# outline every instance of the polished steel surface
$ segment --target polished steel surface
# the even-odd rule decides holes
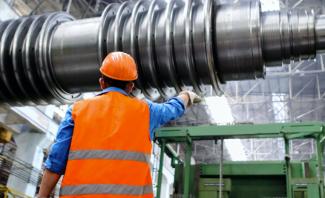
[[[262,57],[261,24],[260,25],[261,17],[260,4],[254,0],[249,2],[239,3],[232,5],[228,5],[220,6],[216,12],[215,23],[215,44],[217,52],[217,64],[216,64],[220,79],[224,82],[231,80],[237,80],[261,78],[264,74],[264,69]]]
[[[323,53],[325,49],[325,15],[321,15],[316,17],[315,29],[316,39],[316,48],[318,51]]]
[[[100,64],[98,57],[98,33],[100,25],[100,18],[92,18],[90,19],[86,19],[75,21],[70,21],[58,26],[53,35],[51,43],[51,61],[54,74],[58,83],[62,89],[70,93],[77,93],[81,88],[84,92],[98,90],[98,81],[99,75],[98,71]]]
[[[57,79],[53,72],[53,67],[51,57],[51,43],[54,31],[62,23],[73,20],[73,17],[65,13],[53,13],[40,16],[23,17],[16,20],[6,21],[0,24],[0,69],[1,73],[0,78],[0,101],[15,105],[22,105],[45,104],[51,103],[56,104],[67,103],[71,101],[80,94],[69,94],[66,90],[62,89],[60,84],[58,84]]]
[[[267,66],[278,65],[280,60],[287,62],[291,59],[299,60],[302,59],[314,58],[316,53],[315,38],[315,17],[313,11],[300,10],[299,11],[283,12],[269,12],[263,13],[262,18],[263,51],[263,57],[265,62]],[[323,20],[319,20],[320,23]]]
[[[99,65],[107,53],[118,50],[124,51],[131,54],[136,60],[139,72],[139,79],[136,83],[137,88],[136,93],[141,93],[149,99],[169,98],[183,89],[192,88],[197,92],[204,95],[206,85],[212,85],[215,94],[223,94],[219,84],[229,81],[264,78],[265,66],[275,66],[288,61],[314,58],[317,52],[322,52],[325,48],[325,16],[316,16],[312,10],[302,10],[261,12],[260,3],[255,0],[240,2],[233,4],[217,4],[212,0],[170,0],[166,1],[154,0],[140,0],[135,2],[129,1],[120,4],[114,3],[107,6],[101,17],[77,20],[65,13],[55,13],[38,16],[31,16],[0,23],[0,101],[19,105],[68,103],[78,99],[79,93],[98,90]]]

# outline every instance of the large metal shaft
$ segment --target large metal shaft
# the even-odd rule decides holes
[[[77,98],[80,92],[94,91],[98,90],[99,65],[107,53],[118,50],[127,52],[134,56],[138,65],[139,75],[137,86],[146,97],[153,99],[160,97],[170,97],[190,85],[195,91],[204,93],[204,85],[212,85],[216,94],[221,94],[220,84],[228,81],[260,78],[264,77],[265,67],[279,65],[284,61],[313,58],[317,52],[325,49],[325,16],[315,16],[313,11],[300,10],[287,12],[261,12],[259,1],[250,1],[227,5],[216,5],[213,0],[170,0],[166,1],[158,0],[138,0],[140,1],[108,5],[101,17],[79,20],[74,20],[68,13],[55,13],[38,16],[24,17],[17,20],[5,21],[0,24],[0,102],[7,102],[11,104],[31,104],[68,103]]]

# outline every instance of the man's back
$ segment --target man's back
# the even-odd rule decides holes
[[[91,99],[78,102],[73,106],[72,116],[75,124],[74,131],[78,131],[80,133],[73,133],[73,140],[71,145],[71,149],[78,149],[78,145],[74,145],[74,140],[79,141],[88,140],[83,142],[83,146],[92,149],[99,146],[107,148],[110,148],[110,141],[119,141],[122,139],[128,140],[131,136],[133,141],[144,142],[149,141],[149,110],[146,102],[126,96],[118,92],[110,92]],[[127,141],[122,143],[126,145],[128,150],[135,150],[136,151],[140,148],[130,148],[133,142]]]
[[[79,195],[83,193],[78,191],[80,185],[88,189],[87,194],[97,194],[96,198],[100,194],[113,195],[119,192],[129,196],[132,195],[140,196],[145,195],[150,197],[152,193],[149,159],[151,148],[151,142],[149,136],[149,109],[146,103],[129,97],[117,92],[110,92],[92,99],[78,102],[73,106],[72,115],[75,124],[70,148],[69,157],[65,174],[62,184],[61,195]],[[96,191],[90,193],[94,188]]]

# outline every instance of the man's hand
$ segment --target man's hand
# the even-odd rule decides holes
[[[194,103],[198,103],[202,101],[201,97],[195,93],[191,91],[182,91],[181,93],[180,91],[179,98],[180,96],[183,100],[186,106],[188,107],[194,104]]]
[[[57,183],[60,178],[61,175],[54,173],[46,169],[44,171],[42,180],[39,193],[37,197],[40,198],[48,198],[55,187]]]

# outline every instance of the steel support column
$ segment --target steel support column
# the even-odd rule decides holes
[[[186,142],[185,145],[185,153],[184,170],[184,189],[183,187],[184,191],[183,198],[191,198],[190,190],[191,186],[190,187],[191,181],[191,167],[192,149],[192,140],[188,137]]]
[[[324,144],[325,143],[321,142],[321,138],[319,138],[323,136],[324,135],[318,135],[315,142],[316,142],[317,159],[318,167],[318,171],[320,187],[320,194],[321,194],[320,198],[324,198],[324,177],[323,162],[324,148]]]
[[[165,141],[164,140],[161,144],[159,163],[159,168],[158,172],[157,185],[156,198],[160,198],[161,196],[162,179],[163,177],[163,167],[165,151],[166,145]]]
[[[290,143],[288,138],[287,140],[286,136],[284,139],[285,143],[285,157],[286,173],[286,180],[287,198],[293,198],[292,195],[291,176],[291,172],[290,155]]]

